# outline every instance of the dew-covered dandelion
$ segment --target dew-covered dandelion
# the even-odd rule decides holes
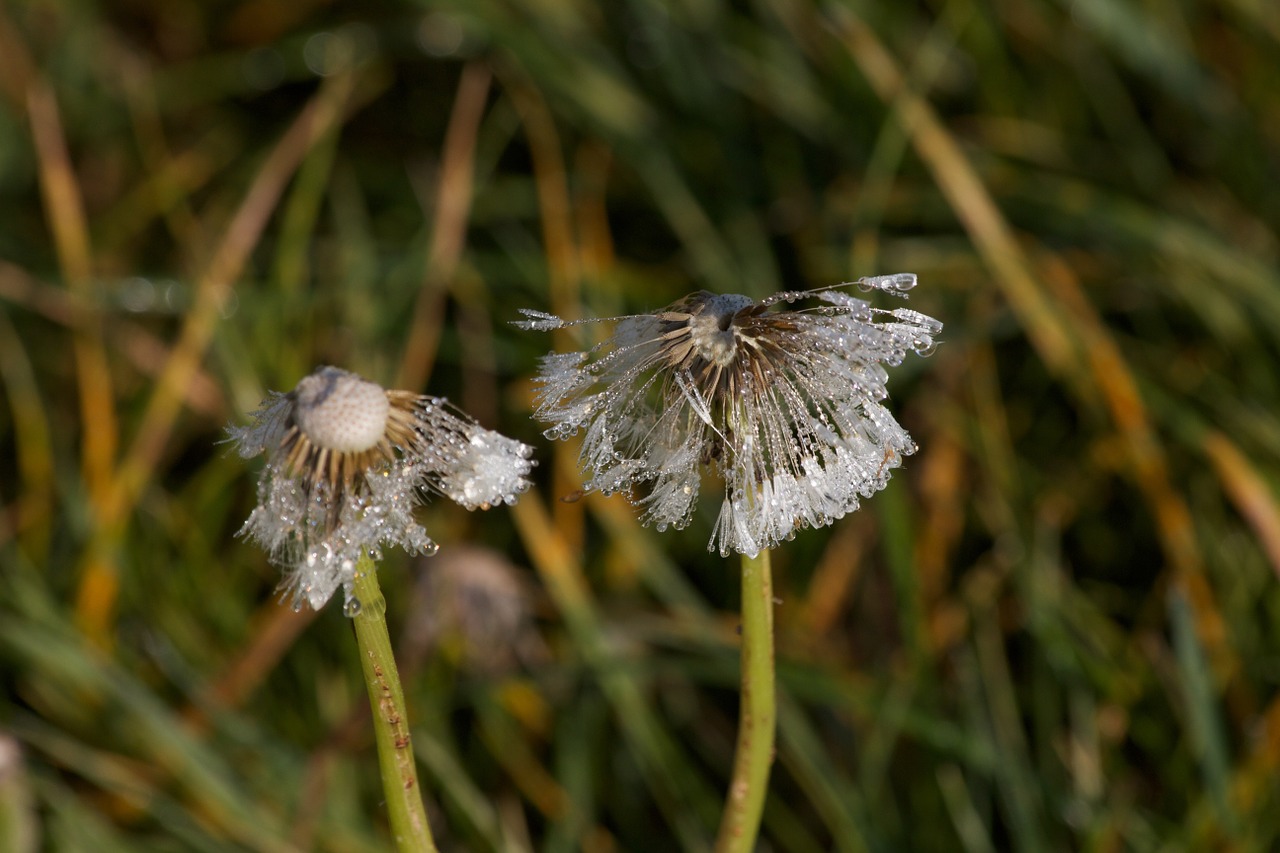
[[[655,313],[614,318],[614,334],[587,351],[547,355],[540,365],[536,417],[553,425],[544,434],[558,440],[584,431],[580,460],[588,490],[625,491],[644,509],[643,521],[660,529],[688,525],[706,472],[722,481],[724,497],[708,548],[754,556],[803,528],[824,526],[859,507],[859,500],[885,487],[891,470],[917,447],[882,402],[887,396],[885,366],[900,364],[908,353],[929,354],[943,324],[910,308],[879,309],[840,290],[841,286],[785,292],[758,301],[736,294],[694,293]],[[913,273],[865,278],[854,284],[904,297],[917,281]],[[549,330],[599,321],[569,321],[537,311],[521,310],[527,319],[515,324],[529,330]]]
[[[433,554],[438,548],[413,515],[425,492],[438,492],[471,510],[514,501],[529,486],[532,447],[484,428],[441,398],[385,389],[345,370],[324,366],[302,379],[291,393],[271,393],[254,414],[251,425],[228,428],[242,458],[266,454],[267,462],[258,487],[259,502],[239,533],[258,541],[286,572],[281,590],[297,609],[304,601],[318,611],[341,586],[346,613],[353,615],[360,605],[353,595],[356,566],[363,554],[379,560],[383,546],[399,545],[413,554]]]

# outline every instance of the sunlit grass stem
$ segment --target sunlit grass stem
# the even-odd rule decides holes
[[[773,626],[773,603],[770,551],[763,548],[756,557],[742,556],[741,688],[738,738],[734,767],[715,848],[718,853],[739,853],[754,850],[763,811],[774,752],[776,721],[776,699]]]
[[[354,615],[353,622],[371,706],[381,777],[391,829],[397,851],[437,851],[430,831],[419,785],[409,730],[406,706],[385,620],[386,604],[378,583],[375,563],[366,555],[361,558],[356,570],[354,585],[355,600],[360,602],[359,612]]]

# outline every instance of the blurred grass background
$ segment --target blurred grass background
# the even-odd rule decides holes
[[[9,0],[0,18],[0,850],[380,850],[388,845],[355,650],[339,608],[296,615],[276,603],[277,570],[234,534],[254,503],[254,467],[226,453],[221,429],[322,362],[338,364],[390,385],[448,395],[486,424],[538,445],[538,487],[515,508],[470,515],[439,501],[422,511],[442,554],[424,562],[393,554],[382,568],[436,837],[450,850],[704,850],[731,764],[736,707],[736,564],[705,553],[713,513],[676,535],[641,529],[625,500],[558,501],[577,487],[573,445],[548,445],[528,417],[535,359],[558,340],[509,328],[520,305],[581,317],[650,310],[698,288],[757,295],[903,270],[921,275],[910,305],[946,322],[943,347],[894,371],[894,408],[922,447],[884,492],[831,529],[806,533],[777,552],[780,735],[763,850],[1268,850],[1280,845],[1280,600],[1278,224],[1280,220],[1280,7],[1262,0],[935,0],[911,4],[756,2],[325,2],[321,0]]]

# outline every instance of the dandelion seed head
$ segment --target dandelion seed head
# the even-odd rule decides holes
[[[722,482],[723,498],[709,548],[752,555],[794,536],[796,529],[824,526],[858,508],[860,500],[884,487],[890,473],[916,446],[885,407],[887,370],[910,354],[930,353],[943,326],[924,314],[906,309],[884,310],[832,286],[812,291],[789,291],[758,301],[736,294],[694,293],[655,313],[618,318],[613,335],[588,351],[550,355],[542,360],[535,416],[551,424],[545,435],[556,439],[582,433],[581,465],[587,490],[628,493],[643,510],[642,520],[660,529],[686,527],[693,515],[703,477],[709,473]],[[900,296],[916,285],[913,273],[860,279],[858,286]]]
[[[288,394],[271,393],[253,416],[252,424],[228,429],[244,458],[265,453],[267,459],[258,487],[258,503],[239,533],[258,542],[285,571],[282,592],[296,606],[322,607],[339,588],[344,591],[344,613],[359,612],[352,594],[357,563],[366,555],[380,560],[384,546],[398,546],[413,554],[434,554],[438,547],[413,515],[428,491],[444,494],[470,509],[513,500],[528,487],[532,448],[482,427],[443,400],[402,391],[389,391],[352,373],[333,367],[320,367]]]

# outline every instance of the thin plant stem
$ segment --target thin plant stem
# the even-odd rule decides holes
[[[766,548],[755,557],[742,556],[741,688],[738,738],[733,773],[715,847],[717,853],[745,853],[754,849],[763,811],[774,752],[776,721],[776,700],[773,625],[773,603],[770,551]]]
[[[419,785],[408,724],[406,706],[385,620],[386,603],[380,589],[374,562],[366,555],[361,557],[356,569],[354,590],[359,609],[352,618],[371,706],[380,770],[392,833],[398,850],[404,852],[437,851],[428,823]]]

